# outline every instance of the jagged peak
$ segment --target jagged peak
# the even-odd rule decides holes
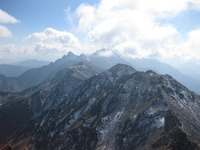
[[[75,58],[76,63],[77,62],[84,61],[88,61],[87,57],[85,55],[82,54],[78,56]]]
[[[67,55],[67,57],[71,57],[78,56],[73,53],[74,52],[69,51]]]
[[[67,55],[62,55],[64,56],[56,61],[56,62],[61,61],[61,62],[65,62],[67,60],[73,60],[77,58],[78,56],[73,53],[70,51],[69,51]]]
[[[68,55],[62,55],[64,56],[60,59],[70,58],[74,58],[73,59],[77,57],[77,55],[76,55],[70,51],[66,54]]]
[[[80,54],[79,57],[87,58],[84,54]]]

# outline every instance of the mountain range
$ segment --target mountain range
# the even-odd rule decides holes
[[[86,56],[82,54],[78,56],[70,52],[66,55],[54,62],[39,68],[33,68],[28,70],[19,76],[17,77],[6,77],[5,75],[0,76],[0,91],[9,92],[19,92],[36,85],[40,83],[50,76],[50,75],[54,74],[60,69],[66,67],[68,67],[74,64],[79,61],[83,61],[88,62],[92,64],[99,70],[104,71],[117,64],[120,63],[129,65],[135,68],[140,71],[143,71],[152,70],[160,74],[168,74],[170,75],[178,81],[180,82],[188,88],[193,91],[200,94],[200,88],[199,90],[200,81],[197,77],[197,74],[196,76],[187,74],[183,69],[178,70],[167,64],[159,62],[158,60],[152,59],[125,59],[120,56],[116,54],[114,54],[108,57],[109,56],[102,56],[101,54],[107,51],[103,49],[102,49],[90,55]]]
[[[121,64],[117,64],[108,70],[98,74],[91,66],[84,63],[79,63],[74,67],[66,68],[61,70],[48,80],[35,87],[14,95],[7,95],[6,100],[0,108],[0,121],[1,143],[12,145],[12,149],[35,149],[39,150],[47,149],[51,150],[56,149],[199,149],[200,131],[200,116],[199,112],[200,104],[200,97],[186,88],[168,75],[159,75],[152,71],[140,72],[127,65]],[[91,77],[85,74],[86,70],[91,73]]]
[[[14,63],[12,64],[15,65],[22,66],[23,67],[36,68],[43,67],[41,66],[47,65],[51,62],[47,61],[45,61],[33,59],[28,59],[30,60],[26,60]]]
[[[196,80],[200,80],[199,78],[200,74],[200,68],[199,70],[200,66],[200,65],[196,64],[197,63],[193,63],[189,62],[191,63],[184,63],[178,66],[177,69],[180,70],[180,71],[188,76],[190,76],[190,77],[195,79]]]
[[[5,76],[8,77],[16,77],[20,75],[29,69],[31,69],[29,67],[25,67],[14,65],[4,64],[0,64],[0,74]]]
[[[18,62],[11,64],[0,64],[0,74],[1,74],[7,77],[15,77],[19,76],[28,70],[32,68],[37,68],[41,67],[45,65],[47,65],[51,62],[46,61],[34,60],[28,60],[24,61]]]
[[[24,149],[31,150],[63,150],[67,149],[74,150],[123,150],[134,150],[148,149],[162,150],[166,149],[175,150],[196,150],[200,149],[200,96],[191,91],[182,84],[169,75],[163,75],[156,73],[163,70],[145,70],[150,66],[139,63],[141,67],[134,62],[120,58],[116,55],[109,57],[101,57],[97,53],[90,57],[83,55],[78,56],[71,53],[48,65],[41,68],[31,69],[18,78],[13,78],[1,77],[17,83],[18,85],[23,80],[24,84],[29,82],[29,86],[19,90],[21,92],[0,92],[0,148],[10,148],[16,150],[20,150]],[[139,67],[133,68],[133,64]],[[22,79],[26,76],[26,80]]]

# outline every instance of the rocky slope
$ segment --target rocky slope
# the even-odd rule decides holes
[[[89,149],[93,150],[132,149],[168,149],[195,150],[200,149],[199,145],[200,137],[200,97],[186,88],[171,77],[167,75],[159,75],[152,71],[143,72],[139,72],[127,65],[118,64],[107,71],[95,75],[86,79],[78,78],[82,80],[72,88],[66,89],[67,85],[71,85],[73,82],[60,87],[63,89],[65,94],[61,101],[54,107],[48,107],[45,103],[57,101],[59,98],[52,93],[51,98],[39,105],[44,106],[43,111],[22,127],[10,140],[7,144],[11,144],[13,149],[30,149],[41,150],[45,149],[52,150],[72,149],[70,150]],[[29,98],[29,103],[35,101]],[[37,98],[42,100],[46,98]],[[30,108],[33,109],[32,105]]]
[[[47,110],[55,108],[63,101],[68,94],[84,80],[88,78],[97,73],[90,64],[84,62],[80,62],[77,64],[73,65],[73,67],[62,69],[53,76],[52,76],[37,86],[28,89],[20,93],[5,93],[1,92],[0,95],[0,146],[4,142],[16,132],[21,126],[25,124],[32,119],[38,117],[42,113]]]
[[[9,92],[13,91],[11,92],[15,91],[19,91],[21,89],[17,82],[14,78],[10,77],[6,77],[5,75],[0,74],[0,92]]]

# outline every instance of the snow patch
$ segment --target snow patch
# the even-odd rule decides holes
[[[148,111],[149,116],[150,115],[154,115],[152,114],[156,113],[156,110],[155,110],[151,107]]]
[[[97,132],[98,130],[100,134],[100,138],[99,136],[100,140],[98,141],[102,141],[106,138],[104,137],[108,137],[113,130],[115,126],[118,122],[123,113],[124,110],[122,110],[117,112],[116,112],[113,114],[106,116],[101,119],[102,123],[102,125],[98,127],[97,128]]]
[[[40,122],[40,127],[43,126],[43,125],[45,121],[46,120],[42,120],[41,124]]]
[[[133,115],[135,116],[130,117],[131,122],[135,122],[135,121],[137,117],[137,115]]]
[[[164,117],[160,118],[159,117],[156,121],[156,125],[154,125],[158,128],[159,128],[164,125],[165,121]]]
[[[95,88],[98,92],[100,85],[99,84],[96,84]]]

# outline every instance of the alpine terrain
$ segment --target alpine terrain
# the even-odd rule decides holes
[[[167,149],[172,150],[200,150],[200,96],[188,89],[169,75],[160,75],[151,70],[145,71],[138,71],[129,65],[125,64],[117,64],[105,71],[97,65],[95,65],[95,60],[91,61],[84,55],[76,56],[72,54],[67,54],[69,55],[45,67],[48,72],[38,84],[17,93],[5,92],[0,92],[0,147],[3,149],[10,148],[14,150],[117,150],[163,150]],[[28,71],[31,73],[39,69]]]

